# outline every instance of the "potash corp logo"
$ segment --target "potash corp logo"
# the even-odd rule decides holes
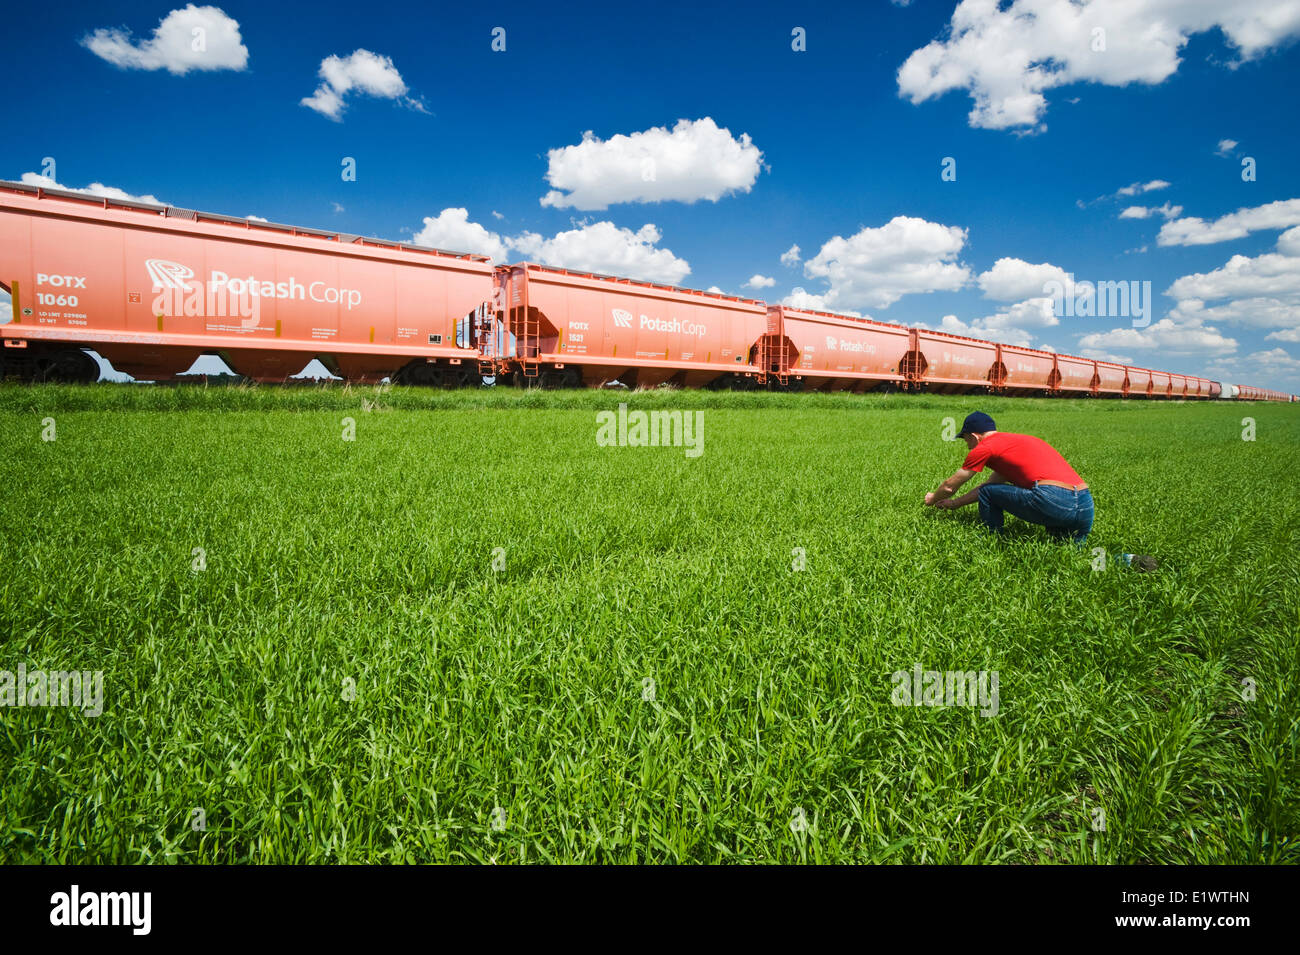
[[[844,352],[863,353],[875,354],[875,346],[861,342],[835,338],[831,336],[826,336],[826,346],[828,350],[835,350]]]
[[[277,281],[261,279],[253,275],[239,277],[214,269],[210,271],[206,282],[196,277],[194,271],[184,264],[160,259],[149,259],[144,263],[155,294],[154,313],[162,316],[220,318],[238,318],[243,328],[256,328],[260,324],[262,300],[296,300],[350,310],[360,307],[363,298],[360,290],[331,284],[318,280],[305,283],[293,276]]]
[[[236,318],[242,328],[255,328],[260,324],[261,312],[260,297],[248,291],[235,292],[228,285],[204,282],[196,278],[193,269],[181,263],[158,259],[148,259],[144,264],[152,285],[154,296],[152,307],[153,314],[160,317]]]
[[[189,290],[189,285],[187,281],[195,276],[193,270],[186,266],[178,263],[157,259],[149,259],[144,263],[151,280],[154,289]]]
[[[675,318],[665,319],[641,314],[638,319],[631,313],[623,309],[615,308],[610,311],[614,325],[619,328],[631,328],[636,320],[638,329],[702,338],[707,334],[707,326],[703,323],[684,321]]]

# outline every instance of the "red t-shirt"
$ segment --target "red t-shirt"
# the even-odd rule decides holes
[[[1026,488],[1031,487],[1035,481],[1050,480],[1073,484],[1084,484],[1083,480],[1051,445],[1039,438],[1029,435],[1004,432],[994,432],[982,440],[969,453],[962,466],[966,470],[981,472],[986,463],[999,475],[1014,485]]]

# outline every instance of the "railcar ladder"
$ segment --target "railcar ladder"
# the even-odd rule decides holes
[[[769,333],[763,336],[759,349],[758,364],[760,368],[760,382],[765,382],[773,376],[781,387],[788,385],[789,376],[786,338],[779,329],[776,333]]]
[[[525,378],[536,378],[539,373],[538,357],[540,350],[540,319],[538,313],[528,307],[527,301],[520,304],[521,313],[520,330],[517,341],[517,352],[520,368]]]
[[[911,329],[909,333],[909,341],[908,350],[900,361],[899,372],[903,378],[903,389],[910,391],[921,391],[924,387],[924,377],[929,364],[920,349],[919,332],[915,329]]]
[[[782,313],[777,309],[768,309],[765,334],[760,338],[757,351],[758,378],[759,384],[768,384],[770,376],[774,376],[781,387],[788,385],[789,360]]]
[[[477,345],[479,354],[478,361],[478,373],[483,376],[493,376],[497,373],[500,355],[498,324],[496,318],[496,308],[494,302],[483,302],[474,310],[472,323],[473,327],[472,341]]]

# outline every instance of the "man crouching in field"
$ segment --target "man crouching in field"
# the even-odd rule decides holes
[[[943,509],[956,509],[978,501],[980,517],[986,527],[998,535],[1003,531],[1004,511],[1025,521],[1046,527],[1052,535],[1062,539],[1068,537],[1079,545],[1085,541],[1093,523],[1094,505],[1088,486],[1057,451],[1046,442],[1031,435],[998,432],[991,417],[981,412],[975,412],[966,417],[960,434],[970,450],[961,468],[924,497],[925,505]],[[958,497],[952,496],[988,463],[992,471],[986,483]]]

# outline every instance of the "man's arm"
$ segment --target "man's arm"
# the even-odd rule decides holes
[[[996,472],[990,471],[989,477],[984,483],[959,497],[940,502],[936,502],[936,506],[940,506],[944,509],[956,509],[977,502],[980,488],[988,485],[1009,483]]]
[[[953,475],[939,484],[935,491],[925,495],[924,503],[929,506],[937,506],[952,497],[959,489],[977,473],[960,467]]]

